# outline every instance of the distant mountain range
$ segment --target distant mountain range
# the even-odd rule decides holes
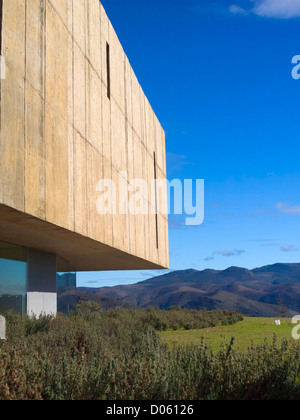
[[[300,264],[277,264],[262,267],[252,270],[236,267],[232,267],[222,271],[208,269],[203,271],[191,270],[176,271],[132,285],[97,288],[78,288],[79,293],[84,294],[85,300],[92,294],[94,300],[106,298],[113,299],[114,307],[117,302],[142,308],[153,306],[163,309],[167,309],[172,306],[179,306],[184,308],[197,309],[207,308],[209,310],[218,309],[236,311],[248,316],[274,317],[283,315],[292,316],[300,313]]]

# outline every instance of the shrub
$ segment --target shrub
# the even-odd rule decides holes
[[[89,319],[100,315],[103,311],[102,306],[98,304],[95,302],[89,301],[85,301],[78,304],[77,309],[77,314],[81,315],[81,316]]]
[[[49,315],[47,316],[43,316],[35,317],[37,316],[30,317],[26,316],[25,319],[25,332],[26,336],[33,335],[41,333],[45,333],[49,332],[51,322],[53,321],[54,317]]]
[[[252,345],[245,355],[234,351],[233,341],[224,344],[220,352],[214,353],[203,343],[199,346],[181,346],[170,348],[160,342],[160,338],[155,329],[186,325],[186,328],[230,322],[235,322],[240,319],[239,315],[221,311],[189,311],[183,308],[164,312],[154,308],[142,311],[117,308],[104,313],[96,311],[87,312],[80,307],[78,312],[68,316],[59,314],[55,319],[44,317],[37,319],[23,319],[17,315],[11,314],[7,317],[8,327],[8,340],[0,344],[0,399],[5,400],[29,399],[56,400],[136,400],[140,399],[153,400],[271,399],[300,399],[300,347],[297,343],[279,342],[275,336],[273,342],[256,346]]]

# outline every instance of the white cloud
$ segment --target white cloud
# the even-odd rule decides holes
[[[237,250],[229,251],[225,250],[219,251],[215,251],[214,254],[219,255],[226,257],[240,256],[246,252],[244,250],[236,249]]]
[[[298,248],[293,245],[285,245],[281,247],[281,251],[286,252],[298,252],[299,250]]]
[[[251,0],[252,3],[254,3],[253,7],[248,10],[245,9],[236,4],[231,5],[229,9],[232,14],[245,14],[252,13],[262,17],[283,19],[287,19],[300,17],[300,0]]]
[[[300,0],[256,0],[253,10],[254,13],[261,16],[275,18],[287,19],[291,18],[300,17]]]
[[[239,6],[235,5],[231,5],[229,9],[232,14],[242,14],[244,15],[249,13],[248,11]]]
[[[296,216],[300,215],[300,205],[292,206],[291,207],[290,203],[279,202],[276,206],[277,210],[278,210],[282,213],[290,215],[296,215]]]

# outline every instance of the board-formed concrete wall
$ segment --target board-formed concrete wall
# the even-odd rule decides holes
[[[79,270],[123,269],[168,267],[168,219],[166,214],[153,214],[154,203],[144,194],[145,205],[149,210],[148,214],[99,214],[96,204],[100,194],[96,186],[101,179],[111,179],[117,182],[122,176],[128,186],[133,179],[144,179],[150,182],[156,172],[157,179],[166,180],[165,134],[146,97],[112,26],[99,0],[2,0],[2,20],[1,53],[6,63],[6,79],[1,81],[0,174],[0,239],[62,255]],[[165,190],[158,199],[158,205],[167,200]]]

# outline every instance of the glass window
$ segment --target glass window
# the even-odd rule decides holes
[[[0,313],[6,314],[4,313],[10,310],[26,315],[27,297],[27,252],[26,248],[0,242]]]
[[[70,265],[67,261],[58,256],[57,259],[57,267],[58,271],[57,276],[57,285],[58,307],[58,311],[64,313],[69,313],[76,310],[77,299],[76,296],[76,275],[75,268]]]

